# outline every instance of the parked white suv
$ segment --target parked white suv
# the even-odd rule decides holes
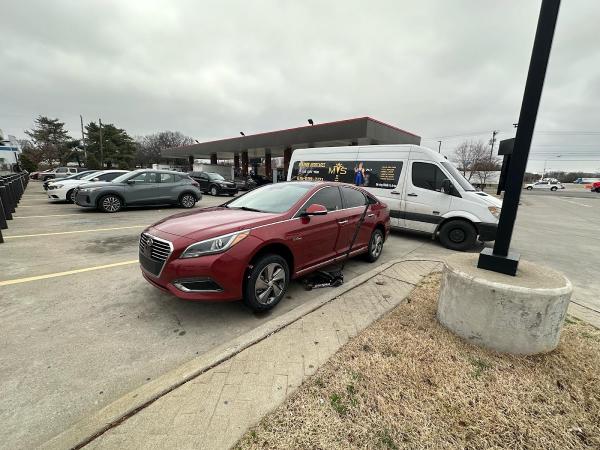
[[[543,180],[537,182],[525,185],[527,190],[538,190],[540,189],[554,191],[565,188],[560,182],[556,181]]]
[[[92,173],[80,179],[75,179],[57,180],[49,183],[47,193],[50,200],[58,200],[74,202],[73,194],[76,187],[85,184],[93,182],[108,182],[123,174],[129,172],[124,170],[105,170]]]

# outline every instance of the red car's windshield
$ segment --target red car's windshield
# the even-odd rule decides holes
[[[279,183],[267,185],[254,190],[226,204],[228,208],[248,209],[262,212],[277,213],[281,213],[287,211],[309,191],[314,187],[311,183],[299,183],[293,182],[291,183]]]

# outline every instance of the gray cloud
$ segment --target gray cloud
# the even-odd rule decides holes
[[[517,120],[539,8],[538,1],[431,1],[409,2],[387,1],[211,1],[31,1],[3,4],[0,86],[1,94],[0,127],[12,134],[22,135],[39,113],[64,119],[75,136],[79,131],[79,113],[88,121],[101,117],[137,135],[164,129],[180,130],[200,140],[233,136],[241,130],[250,133],[299,125],[311,117],[318,122],[368,115],[425,136],[424,145],[437,146],[437,136],[464,135],[496,129],[510,137],[512,123]],[[537,130],[597,130],[600,116],[596,103],[600,89],[600,51],[596,38],[600,4],[575,0],[563,3],[538,122]],[[534,142],[545,156],[549,144],[593,144],[594,137],[539,134]],[[444,138],[444,149],[450,150],[461,138]]]

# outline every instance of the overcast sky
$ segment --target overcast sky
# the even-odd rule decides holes
[[[368,115],[423,136],[423,144],[437,149],[437,140],[443,140],[442,151],[448,153],[464,138],[489,140],[492,129],[500,130],[499,139],[514,136],[512,124],[517,121],[540,4],[535,0],[411,1],[283,1],[223,1],[147,0],[107,1],[22,0],[3,3],[1,14],[0,128],[20,138],[39,113],[64,120],[75,138],[80,136],[79,113],[88,121],[101,119],[125,129],[134,136],[165,130],[178,130],[201,141],[303,125],[310,116],[316,123]],[[547,158],[549,168],[600,170],[600,152],[596,142],[600,136],[600,47],[598,37],[600,2],[569,0],[562,3],[532,150],[530,169],[540,170]]]

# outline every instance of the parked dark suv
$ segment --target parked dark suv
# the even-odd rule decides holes
[[[202,194],[197,183],[184,173],[160,170],[148,170],[142,169],[126,173],[116,178],[111,182],[89,183],[77,187],[74,196],[76,205],[87,207],[95,207],[102,211],[112,213],[119,211],[126,206],[177,204],[184,208],[193,208],[196,202],[201,199]]]
[[[188,175],[195,181],[199,183],[202,192],[209,193],[214,196],[225,194],[233,196],[238,192],[238,188],[235,182],[225,179],[221,174],[210,172],[190,172]]]

